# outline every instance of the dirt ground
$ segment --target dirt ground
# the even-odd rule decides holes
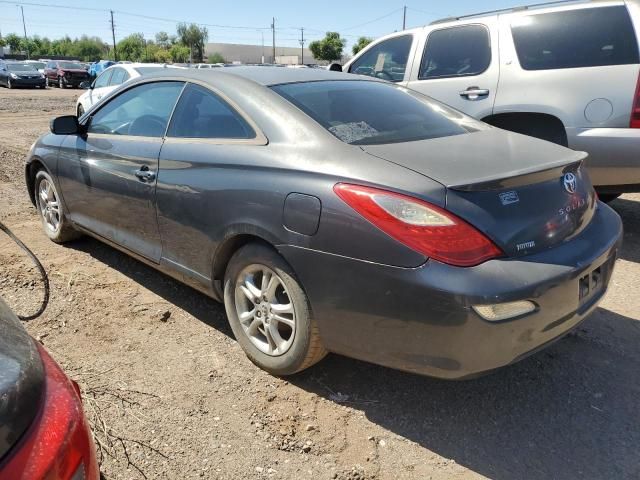
[[[100,446],[101,470],[107,479],[273,478],[348,479],[553,478],[640,479],[640,195],[626,195],[612,204],[625,222],[625,243],[609,292],[599,309],[573,334],[527,360],[474,381],[446,382],[399,372],[333,355],[311,369],[283,381],[254,368],[233,339],[221,305],[113,249],[89,238],[62,247],[47,240],[25,192],[22,162],[31,143],[47,129],[50,117],[73,112],[77,90],[0,90],[0,219],[30,246],[47,268],[52,286],[50,305],[43,316],[26,324],[30,333],[43,343],[84,392],[86,410]],[[35,310],[43,292],[34,269],[16,246],[0,233],[0,294],[18,314]]]

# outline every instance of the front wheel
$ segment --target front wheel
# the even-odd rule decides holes
[[[61,76],[60,78],[59,76],[58,81],[58,86],[61,90],[62,89],[64,88],[64,84]]]
[[[85,111],[82,105],[83,104],[79,104],[77,108],[77,117],[79,118],[83,115]]]
[[[256,243],[252,243],[243,247],[234,254],[229,263],[225,277],[224,300],[225,308],[231,327],[238,342],[250,360],[259,367],[273,375],[289,375],[305,369],[321,360],[328,353],[322,344],[317,325],[311,314],[307,298],[292,269],[277,252],[267,246]]]
[[[73,228],[64,213],[56,187],[50,175],[45,170],[41,170],[36,174],[35,185],[35,197],[37,209],[42,222],[44,232],[51,240],[57,243],[63,243],[79,237],[80,233]]]
[[[14,88],[13,87],[13,85],[10,78],[9,78],[7,82],[7,87],[10,89]]]

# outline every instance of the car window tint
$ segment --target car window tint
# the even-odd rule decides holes
[[[631,64],[639,63],[638,45],[631,20],[625,6],[612,6],[524,16],[516,18],[512,23],[511,29],[520,65],[526,70],[541,70]]]
[[[211,91],[198,85],[189,84],[185,89],[177,105],[171,121],[168,136],[185,138],[246,139],[255,137],[255,132],[235,110]]]
[[[124,69],[120,68],[115,68],[111,76],[109,83],[110,86],[117,86],[121,85],[124,81],[125,74],[126,72]]]
[[[88,129],[88,133],[103,133],[119,135],[161,137],[164,135],[169,118],[184,84],[183,82],[157,82],[145,84],[129,89],[108,102],[93,115]]]
[[[477,75],[483,72],[489,67],[491,60],[491,53],[489,32],[484,26],[478,25],[468,25],[432,31],[429,35],[420,67],[419,79],[423,79]]]
[[[271,88],[295,105],[342,141],[351,144],[365,145],[407,142],[462,134],[487,128],[482,123],[416,92],[382,82],[368,81],[319,81],[278,85]]]
[[[375,77],[390,81],[396,82],[403,81],[409,54],[413,40],[413,35],[404,35],[383,41],[373,46],[368,50],[350,66],[349,71],[351,73]]]
[[[107,70],[100,74],[96,80],[94,86],[94,88],[100,88],[108,86],[113,70]]]

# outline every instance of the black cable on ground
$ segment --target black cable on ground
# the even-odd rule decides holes
[[[28,316],[24,316],[18,315],[18,318],[25,321],[32,320],[40,316],[45,310],[48,304],[50,295],[50,288],[48,276],[46,271],[41,263],[32,251],[18,238],[13,234],[14,233],[0,221],[0,230],[6,234],[19,246],[26,252],[36,266],[40,273],[44,288],[44,297],[40,307],[36,313]]]

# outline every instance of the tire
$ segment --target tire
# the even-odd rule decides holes
[[[47,77],[45,77],[45,89],[49,87],[50,86],[49,82],[49,78]]]
[[[34,185],[34,192],[37,210],[42,222],[44,232],[54,243],[64,243],[76,239],[82,235],[73,228],[64,213],[62,204],[54,182],[49,174],[45,170],[41,170],[36,173]],[[53,208],[52,200],[56,202],[57,209]],[[45,196],[45,190],[50,193]],[[47,186],[51,190],[46,190]],[[49,212],[48,216],[45,212]]]
[[[79,104],[77,108],[77,117],[80,118],[84,113],[84,109],[82,105],[83,104]]]
[[[621,193],[598,193],[598,196],[599,200],[603,202],[608,204],[609,203],[621,196]]]
[[[7,83],[7,88],[10,89],[14,88],[13,86],[10,78],[8,78]]]
[[[65,88],[64,85],[62,78],[63,77],[58,77],[58,86],[60,89],[64,89]]]
[[[237,251],[232,257],[227,267],[224,284],[224,300],[225,308],[230,325],[238,342],[249,359],[260,368],[274,375],[290,375],[305,369],[320,361],[327,353],[322,343],[317,325],[312,316],[308,300],[292,269],[278,253],[263,244],[250,243]],[[271,294],[267,293],[263,298],[252,303],[241,287],[247,292],[260,290],[263,294],[265,289],[258,288],[264,278],[260,273],[249,273],[260,270],[268,275],[275,275],[274,282],[280,282]],[[270,307],[277,307],[283,312],[277,317],[287,319],[291,325],[275,320]],[[242,323],[238,314],[253,308],[254,314]],[[271,342],[267,336],[272,330],[276,331],[281,344],[270,334]],[[253,336],[249,333],[253,324],[259,325],[254,330]],[[249,277],[257,282],[245,282]],[[254,285],[252,289],[246,288],[250,284]],[[279,344],[277,350],[271,347]],[[290,313],[284,311],[290,309]]]

